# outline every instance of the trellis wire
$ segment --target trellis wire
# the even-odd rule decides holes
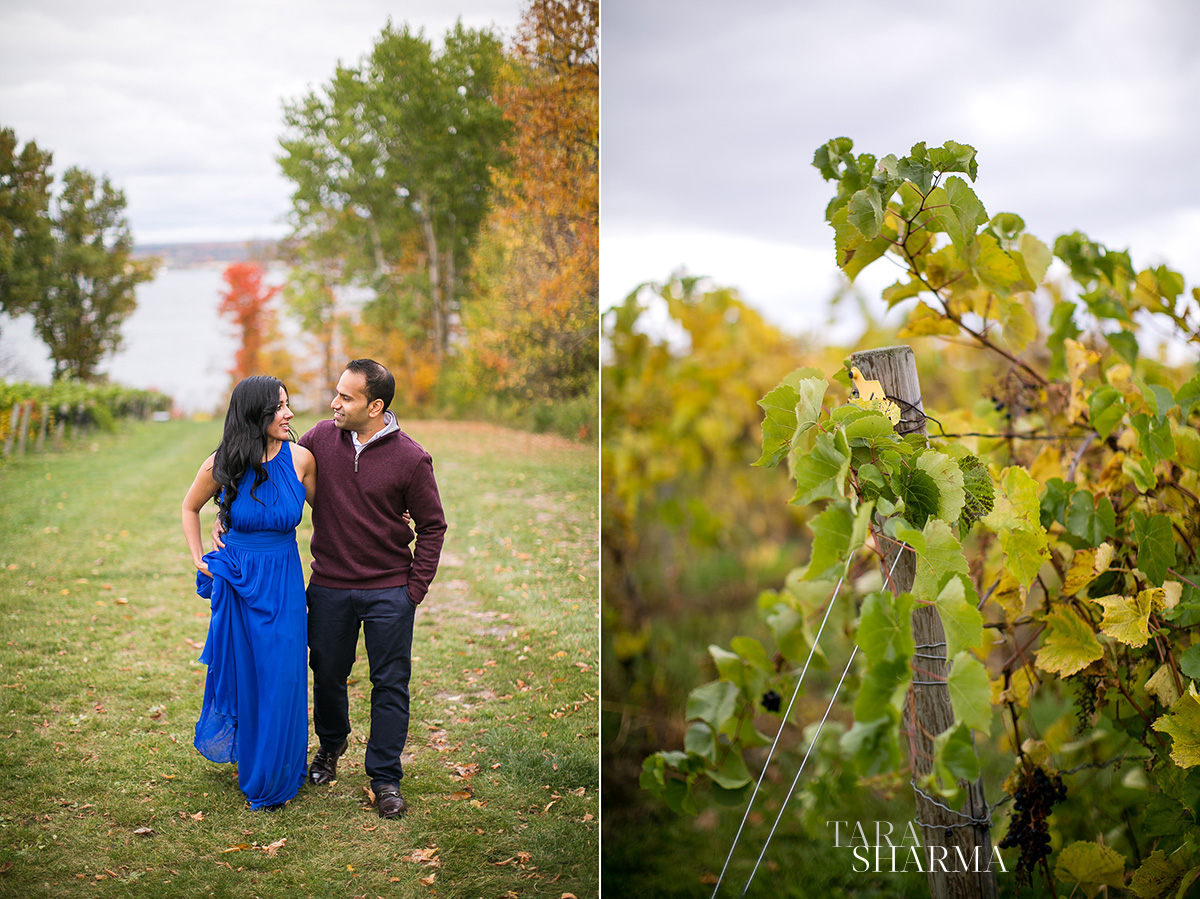
[[[762,782],[797,697],[804,678],[817,648],[820,637],[845,579],[845,572],[837,584],[827,605],[826,610],[814,639],[804,666],[782,719],[781,725],[773,741],[743,818],[735,835],[734,840],[713,892],[713,899],[715,898],[725,874]]]
[[[818,646],[819,640],[845,578],[844,570],[826,608],[825,614],[814,638],[809,654],[783,718],[755,787],[712,895],[712,899],[716,897],[760,787],[788,718],[790,714],[809,666]],[[804,768],[857,652],[857,645],[855,645],[821,722],[810,744],[800,767],[752,872],[742,892],[743,897],[759,866]],[[890,578],[906,546],[901,544],[888,574]]]

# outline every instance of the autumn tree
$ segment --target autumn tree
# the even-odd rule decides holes
[[[0,129],[0,310],[13,316],[24,312],[41,293],[49,270],[46,262],[52,255],[52,239],[48,212],[52,177],[49,172],[51,153],[40,150],[34,142],[27,142],[19,152],[16,135],[10,128]]]
[[[53,201],[48,221],[49,239],[40,233],[34,243],[39,247],[38,264],[43,266],[40,287],[27,293],[23,308],[33,316],[35,331],[47,346],[53,363],[53,377],[93,381],[101,360],[121,347],[121,326],[136,307],[135,286],[153,278],[155,260],[132,260],[132,234],[124,213],[126,202],[124,194],[107,180],[73,167],[64,174],[61,194]]]
[[[462,300],[464,268],[487,208],[492,175],[501,160],[500,147],[507,126],[491,96],[502,57],[501,41],[491,32],[463,28],[461,22],[448,32],[438,52],[421,31],[386,26],[368,57],[355,67],[339,67],[328,85],[284,106],[287,132],[282,139],[281,168],[294,185],[292,200],[292,239],[298,243],[324,242],[326,271],[339,270],[341,282],[370,288],[373,294],[363,321],[373,321],[382,329],[381,342],[388,345],[403,335],[404,353],[439,365],[448,351]]]
[[[597,0],[533,0],[524,12],[497,97],[512,130],[505,147],[512,161],[509,168],[495,175],[496,200],[476,255],[475,301],[463,311],[469,335],[470,366],[477,382],[487,389],[522,399],[555,400],[585,393],[595,384],[598,353],[598,11]]]
[[[267,364],[266,349],[275,331],[276,315],[270,304],[283,288],[264,284],[262,267],[255,263],[240,262],[230,264],[222,275],[229,289],[222,293],[218,310],[219,314],[230,319],[237,330],[240,342],[230,374],[236,382],[250,375],[263,373]]]

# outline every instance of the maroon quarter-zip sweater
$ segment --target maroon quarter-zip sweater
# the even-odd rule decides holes
[[[356,459],[351,433],[338,429],[330,419],[313,426],[298,442],[314,454],[317,465],[317,488],[313,506],[312,571],[311,584],[342,589],[372,589],[408,585],[409,598],[416,604],[423,600],[435,575],[447,527],[429,455],[402,430],[381,436],[365,445]],[[409,550],[414,534],[402,520],[405,510],[409,511],[417,536],[415,550]]]

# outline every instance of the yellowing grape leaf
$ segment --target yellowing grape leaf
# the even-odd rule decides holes
[[[1112,545],[1106,542],[1099,547],[1082,549],[1075,552],[1063,588],[1064,595],[1072,596],[1080,592],[1100,574],[1107,570],[1111,562],[1113,551]]]
[[[1188,768],[1200,764],[1200,695],[1197,695],[1195,684],[1189,682],[1188,693],[1181,697],[1171,708],[1170,712],[1157,719],[1153,725],[1154,729],[1170,735],[1174,740],[1170,757],[1181,767]]]
[[[1124,857],[1113,849],[1094,842],[1078,841],[1062,849],[1058,856],[1054,871],[1056,879],[1063,882],[1080,884],[1087,895],[1094,896],[1102,885],[1124,888]]]
[[[1147,693],[1155,696],[1164,707],[1170,708],[1179,700],[1180,696],[1174,674],[1169,664],[1163,664],[1158,669],[1146,682],[1144,688]]]
[[[1103,649],[1091,628],[1071,607],[1064,607],[1048,614],[1045,619],[1046,629],[1042,645],[1037,654],[1037,665],[1044,670],[1068,676],[1085,668],[1103,655]]]
[[[1149,617],[1154,606],[1153,593],[1162,591],[1146,590],[1133,597],[1114,595],[1099,598],[1092,600],[1105,609],[1101,625],[1101,632],[1129,646],[1138,647],[1144,646],[1149,640]]]

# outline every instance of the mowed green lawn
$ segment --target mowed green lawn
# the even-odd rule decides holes
[[[221,438],[219,421],[134,424],[59,454],[32,455],[0,465],[0,896],[190,897],[581,897],[598,895],[598,584],[596,447],[471,423],[411,422],[402,426],[432,454],[449,525],[441,567],[416,623],[411,726],[403,787],[411,812],[401,821],[383,821],[369,805],[362,763],[369,726],[370,676],[361,642],[350,689],[353,735],[335,785],[308,787],[278,813],[248,811],[231,766],[209,763],[191,745],[206,673],[197,660],[207,632],[208,605],[194,594],[194,572],[180,529],[179,504],[198,466]],[[307,572],[310,527],[307,513],[299,535]]]

